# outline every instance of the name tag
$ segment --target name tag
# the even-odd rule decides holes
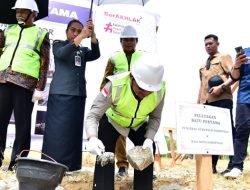
[[[81,65],[81,57],[77,55],[75,57],[75,66],[76,66],[80,67]]]

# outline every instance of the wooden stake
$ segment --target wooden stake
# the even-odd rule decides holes
[[[169,130],[170,144],[170,148],[172,161],[171,165],[173,168],[176,164],[175,155],[174,145],[173,132],[172,130],[171,130]]]
[[[196,170],[197,186],[197,190],[211,190],[213,189],[212,176],[212,156],[210,155],[196,155]]]
[[[155,160],[154,164],[156,164],[154,166],[156,171],[159,172],[160,171],[162,167],[161,162],[161,156],[159,147],[157,143],[155,143],[156,147],[156,148],[158,152],[159,153],[155,154]]]

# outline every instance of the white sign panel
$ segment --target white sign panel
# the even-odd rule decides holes
[[[212,106],[194,104],[182,103],[178,103],[176,105],[176,109],[177,117],[176,115],[177,133],[177,152],[181,153],[192,154],[200,154],[223,155],[233,155],[233,145],[231,124],[230,113],[229,109],[220,108]]]
[[[113,4],[115,5],[106,5],[97,7],[94,17],[95,23],[95,30],[97,34],[100,41],[100,45],[101,47],[102,53],[112,53],[121,49],[120,38],[120,34],[124,27],[128,25],[132,25],[137,30],[138,36],[138,43],[136,49],[144,50],[145,51],[155,53],[157,52],[156,35],[156,28],[158,24],[159,15],[150,12],[142,6],[130,5]]]

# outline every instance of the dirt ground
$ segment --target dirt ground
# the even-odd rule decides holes
[[[157,174],[157,178],[154,182],[154,190],[194,190],[196,182],[195,163],[195,159],[185,159],[181,161],[177,161],[177,163],[173,168],[171,165],[171,159],[166,157],[161,157],[162,168],[156,167]],[[76,172],[72,174],[68,174],[64,177],[60,186],[59,190],[91,190],[92,188],[93,171],[94,167],[95,157],[89,154],[85,153],[83,155],[83,167],[80,172]],[[250,190],[250,160],[245,160],[245,168],[243,174],[240,178],[232,180],[233,179],[226,179],[218,173],[223,171],[226,167],[228,160],[226,159],[220,159],[217,166],[218,174],[213,174],[213,189],[218,190]],[[115,181],[115,190],[133,190],[132,183],[133,171],[130,166],[129,173],[129,177],[122,181]],[[7,171],[8,160],[7,155],[9,155],[8,151],[6,151],[6,158],[0,171],[0,181],[6,181],[11,178],[15,178],[16,173]],[[37,155],[32,155],[28,157],[36,158]],[[12,189],[14,188],[6,188],[2,190]]]
[[[162,169],[157,168],[157,178],[154,182],[154,190],[194,190],[196,185],[196,176],[195,159],[185,159],[181,161],[179,160],[173,168],[171,165],[171,158],[162,157],[161,160],[162,165]],[[250,190],[250,160],[245,160],[245,169],[243,174],[240,178],[232,180],[233,179],[226,179],[219,174],[227,167],[228,159],[220,159],[217,166],[218,174],[213,174],[213,190]],[[83,171],[84,175],[80,175],[66,176],[63,180],[62,185],[65,189],[80,190],[92,189],[92,173],[84,172]],[[133,190],[132,181],[132,174],[130,177],[122,181],[115,181],[115,190]],[[87,166],[92,166],[91,162],[84,164]],[[129,173],[134,173],[131,168]],[[86,160],[92,160],[91,158]]]

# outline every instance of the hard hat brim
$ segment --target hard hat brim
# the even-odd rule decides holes
[[[39,11],[37,10],[32,10],[28,8],[15,7],[14,5],[14,7],[10,8],[14,10],[19,9],[27,9],[33,11],[31,12],[35,12],[39,13]]]
[[[123,36],[119,37],[122,39],[131,38],[137,38],[139,37],[133,36],[128,36],[124,37]]]
[[[154,92],[155,91],[159,91],[162,87],[162,82],[156,85],[150,85],[146,84],[141,81],[137,79],[136,80],[136,76],[134,76],[136,82],[138,86],[144,90]]]

